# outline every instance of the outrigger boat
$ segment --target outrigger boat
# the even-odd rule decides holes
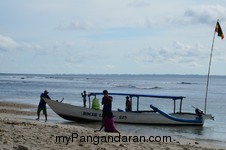
[[[129,96],[131,100],[136,99],[137,107],[135,111],[126,112],[118,109],[119,110],[112,111],[114,115],[114,119],[117,123],[140,124],[163,125],[192,125],[203,126],[205,119],[213,119],[213,116],[210,114],[206,114],[198,108],[195,109],[195,113],[182,112],[182,102],[185,97],[181,96],[175,96],[153,95],[138,94],[122,93],[109,93],[110,96]],[[102,111],[99,106],[98,98],[104,95],[101,93],[89,93],[88,96],[89,100],[89,104],[88,108],[80,106],[70,105],[72,104],[62,103],[57,101],[44,98],[46,102],[54,112],[64,119],[72,121],[90,121],[88,122],[102,121]],[[173,112],[171,113],[167,113],[163,111],[152,105],[150,105],[151,110],[140,110],[139,108],[140,98],[149,98],[168,99],[173,101],[174,105]],[[176,101],[180,101],[179,111],[176,111]],[[92,101],[92,108],[91,105],[91,99]]]

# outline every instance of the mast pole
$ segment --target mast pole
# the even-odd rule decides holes
[[[210,73],[211,64],[212,60],[212,56],[214,44],[216,32],[214,28],[213,42],[212,40],[212,43],[211,50],[209,64],[208,72],[207,81],[206,87],[205,102],[205,106],[204,111],[206,115],[207,100],[208,94],[209,81]],[[217,23],[219,20],[218,18]]]

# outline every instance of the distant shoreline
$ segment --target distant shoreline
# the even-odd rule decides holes
[[[126,75],[131,76],[129,75],[140,76],[202,76],[207,77],[207,75],[203,74],[160,74],[162,73],[158,74],[159,73],[155,74],[157,73],[150,74],[146,74],[128,73],[129,74],[125,73],[121,73],[105,74],[97,74],[93,73],[93,74],[92,73],[78,74],[62,73],[8,73],[2,72],[4,73],[0,73],[0,75],[48,75],[46,76],[51,75],[63,75],[68,76],[73,75],[77,76],[76,75],[80,76],[80,75]],[[212,76],[219,76],[226,77],[226,75],[209,75]]]

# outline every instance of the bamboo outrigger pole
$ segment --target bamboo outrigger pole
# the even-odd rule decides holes
[[[209,64],[208,72],[207,81],[206,89],[205,102],[205,106],[204,113],[206,114],[207,101],[208,89],[209,83],[210,71],[212,59],[212,56],[214,44],[216,32],[218,32],[218,36],[221,36],[222,40],[224,37],[224,35],[221,28],[219,23],[219,19],[218,18],[217,22],[214,32],[212,44],[211,49]]]

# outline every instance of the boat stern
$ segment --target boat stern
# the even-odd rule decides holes
[[[214,120],[214,116],[211,114],[204,114],[202,115],[203,119],[206,119],[204,120],[209,119]]]

